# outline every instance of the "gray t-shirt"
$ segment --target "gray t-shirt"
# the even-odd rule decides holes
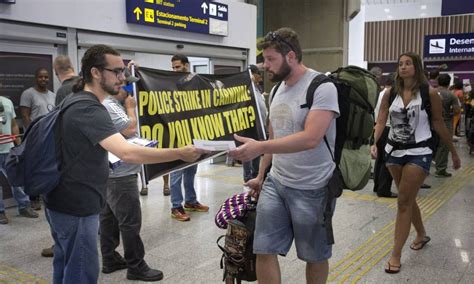
[[[273,154],[272,166],[270,174],[285,186],[303,190],[324,188],[332,174],[335,166],[330,153],[323,139],[322,139],[319,145],[312,149],[294,153],[286,154]],[[275,139],[287,136],[304,130],[304,126],[309,109],[299,107],[306,103],[306,91],[313,78],[321,73],[309,69],[295,85],[287,87],[283,81],[276,94],[272,97],[272,101],[270,107],[270,121]],[[318,87],[314,94],[313,104],[310,110],[327,110],[335,112],[339,116],[339,110],[337,96],[337,88],[331,83],[324,83]],[[334,152],[334,148],[336,132],[336,124],[334,118],[325,134],[331,147],[332,154]]]
[[[460,106],[460,103],[458,98],[451,92],[447,89],[445,89],[439,88],[438,90],[440,96],[442,100],[442,115],[444,120],[447,121],[451,120],[453,117],[453,107],[456,106]]]
[[[123,105],[117,100],[113,96],[109,96],[103,100],[103,104],[109,113],[116,130],[120,132],[127,128],[131,122],[129,118]],[[109,178],[121,177],[138,173],[141,169],[141,164],[137,164],[121,163],[118,167],[114,169],[110,169],[109,174]]]
[[[35,120],[35,119],[52,111],[55,106],[55,101],[56,95],[52,92],[48,90],[47,92],[43,93],[37,91],[34,87],[30,87],[23,92],[21,96],[20,102],[20,106],[27,107],[31,109],[30,118],[31,121]]]

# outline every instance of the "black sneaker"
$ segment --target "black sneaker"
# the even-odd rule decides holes
[[[163,275],[162,271],[146,267],[146,269],[135,271],[128,269],[127,274],[127,279],[130,280],[152,281],[157,281],[162,280],[164,275]]]
[[[127,268],[127,264],[126,261],[118,252],[114,251],[114,253],[113,260],[108,260],[108,261],[103,259],[102,272],[102,273],[107,274],[120,270]]]
[[[425,183],[423,183],[420,188],[427,189],[431,188],[431,185],[429,185]]]
[[[435,173],[435,177],[451,177],[452,175],[451,173],[447,172],[445,170],[443,171],[437,172]]]

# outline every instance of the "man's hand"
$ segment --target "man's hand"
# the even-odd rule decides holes
[[[452,153],[452,155],[453,169],[457,170],[458,169],[461,167],[461,162],[459,157],[457,153],[455,152],[456,153]]]
[[[208,153],[210,152],[205,150],[199,149],[197,148],[192,145],[189,145],[178,149],[179,151],[180,159],[186,162],[193,162],[197,160],[202,154]]]
[[[370,147],[370,152],[372,159],[377,159],[377,147],[375,144]]]
[[[124,101],[124,106],[126,109],[130,109],[135,110],[136,106],[136,102],[134,98],[130,96],[127,96]]]
[[[251,189],[250,194],[253,197],[257,199],[258,199],[258,197],[262,188],[263,183],[263,179],[257,176],[257,177],[246,182],[245,185],[249,187]]]
[[[244,143],[234,150],[229,151],[229,155],[235,159],[237,160],[246,161],[250,161],[259,156],[262,154],[261,146],[261,142],[257,141],[253,139],[240,136],[236,134],[234,134],[234,138],[238,141]]]

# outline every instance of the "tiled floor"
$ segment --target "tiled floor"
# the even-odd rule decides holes
[[[406,247],[403,252],[401,273],[394,275],[384,274],[383,267],[389,255],[393,238],[393,223],[396,211],[396,200],[377,198],[372,192],[372,183],[360,192],[346,192],[338,201],[334,222],[336,243],[330,263],[330,282],[389,283],[474,283],[474,178],[474,159],[468,155],[464,144],[459,143],[458,148],[462,156],[463,166],[452,178],[441,179],[430,176],[427,181],[433,188],[420,190],[419,200],[428,233],[433,239],[423,250],[415,252]],[[146,260],[151,267],[158,268],[164,272],[165,277],[162,283],[222,283],[222,273],[219,266],[221,254],[215,243],[218,236],[225,233],[214,224],[214,216],[220,205],[227,197],[242,190],[241,167],[227,167],[222,164],[210,164],[206,162],[199,166],[197,184],[198,199],[211,208],[209,213],[191,213],[191,222],[179,222],[171,218],[169,197],[162,196],[162,182],[160,178],[151,182],[149,196],[141,197],[143,216],[142,236],[146,251]],[[12,208],[7,211],[10,221],[9,225],[0,225],[0,283],[46,283],[51,281],[52,268],[51,259],[40,257],[40,250],[52,244],[47,223],[42,212],[39,219],[27,219],[16,216],[16,209]],[[297,259],[293,248],[287,257],[280,259],[284,283],[304,283],[304,264]],[[100,274],[99,283],[127,283],[125,270],[106,275]],[[410,234],[409,243],[415,237]]]

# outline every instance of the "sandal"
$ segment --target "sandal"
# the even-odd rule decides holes
[[[395,274],[400,272],[401,268],[401,264],[398,266],[390,264],[389,260],[387,263],[388,267],[389,268],[385,268],[385,272],[389,274]],[[397,270],[394,270],[395,268]],[[392,269],[393,267],[394,269]]]
[[[410,245],[410,248],[413,250],[420,250],[432,239],[428,236],[425,236],[422,241],[421,241],[417,243],[415,242]]]

